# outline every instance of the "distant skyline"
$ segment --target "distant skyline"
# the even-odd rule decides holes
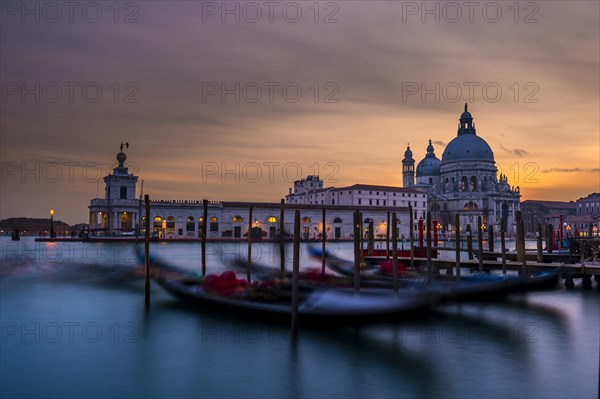
[[[157,199],[202,199],[277,202],[286,195],[294,179],[318,173],[329,187],[359,183],[402,186],[401,160],[409,142],[416,162],[423,158],[430,138],[440,159],[446,144],[456,136],[457,122],[467,101],[479,134],[491,145],[498,168],[507,175],[510,184],[521,188],[522,199],[571,201],[600,190],[600,4],[593,1],[518,2],[482,2],[470,11],[460,2],[429,2],[430,10],[421,9],[423,2],[275,2],[270,10],[263,2],[228,2],[228,10],[221,9],[223,2],[120,2],[118,10],[106,3],[60,11],[41,6],[25,14],[19,2],[2,3],[0,31],[0,154],[2,165],[0,217],[49,217],[49,208],[55,208],[55,218],[71,224],[88,221],[89,199],[103,195],[103,176],[113,169],[120,142],[128,142],[127,163],[144,182],[144,192]]]

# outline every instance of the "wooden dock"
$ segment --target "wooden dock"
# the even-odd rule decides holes
[[[533,261],[531,262],[527,261],[527,268],[532,271],[540,271],[557,268],[561,268],[564,272],[576,275],[581,274],[600,275],[600,262],[595,263],[589,262],[583,264],[579,263],[548,263],[546,262],[540,263]],[[431,259],[433,269],[443,270],[454,269],[457,261],[449,259]],[[485,260],[483,264],[484,266],[484,271],[502,270],[502,261],[493,260]],[[479,266],[479,260],[460,260],[460,267],[476,270]],[[510,271],[520,271],[522,268],[522,262],[510,261],[506,261],[506,269]],[[373,264],[377,264],[386,260],[385,257],[378,256],[364,257],[366,262]],[[427,258],[414,258],[415,267],[426,268],[427,262]],[[399,262],[407,264],[410,262],[410,258],[404,257],[398,257]]]

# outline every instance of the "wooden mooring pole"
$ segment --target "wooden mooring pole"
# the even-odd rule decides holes
[[[206,274],[206,246],[207,230],[208,208],[208,200],[203,200],[203,218],[202,222],[201,245],[201,251],[202,249],[201,259],[202,275],[205,276]]]
[[[542,225],[538,223],[537,228],[537,262],[542,264],[543,260],[543,238]]]
[[[501,238],[501,257],[503,275],[507,273],[506,264],[506,252],[505,231],[505,224],[503,219],[501,222],[500,236]]]
[[[393,273],[393,290],[394,294],[398,294],[399,289],[398,272],[398,253],[397,242],[398,238],[397,229],[397,219],[396,212],[392,212],[392,251]]]
[[[488,228],[488,244],[489,250],[490,252],[494,252],[494,227],[493,225],[489,225]]]
[[[386,233],[386,260],[389,260],[390,255],[389,251],[390,247],[389,248],[390,242],[390,230],[391,226],[390,221],[390,212],[387,212],[387,216]]]
[[[460,234],[460,217],[458,213],[455,215],[456,237],[456,246],[455,250],[456,264],[456,279],[460,281],[461,271],[461,250],[460,245],[461,241]]]
[[[546,249],[548,254],[552,254],[554,244],[552,239],[553,233],[553,226],[552,224],[548,224],[546,228]]]
[[[527,273],[527,266],[526,255],[525,240],[524,227],[522,215],[522,211],[517,211],[516,215],[517,231],[517,253],[518,259],[522,262],[522,266],[521,273],[524,277]]]
[[[293,256],[292,294],[291,323],[291,330],[293,338],[297,336],[298,322],[299,289],[299,280],[300,246],[300,211],[295,209],[294,222]]]
[[[472,236],[472,232],[470,224],[467,224],[466,228],[467,242],[467,246],[468,258],[469,260],[473,260],[473,249]]]
[[[145,205],[145,209],[146,223],[145,230],[144,253],[144,259],[145,281],[145,306],[147,309],[150,305],[150,260],[149,256],[150,232],[150,205],[149,194],[144,196]]]
[[[368,251],[367,249],[368,256],[373,256],[374,244],[374,223],[372,219],[369,220],[368,229],[368,241],[367,245]]]
[[[248,254],[247,259],[247,280],[249,286],[251,283],[251,268],[252,246],[252,226],[253,210],[253,206],[250,206],[249,210],[248,233],[248,241],[247,250]]]
[[[354,277],[354,290],[357,295],[360,291],[360,270],[362,253],[361,242],[361,232],[360,213],[357,209],[354,213]]]
[[[326,228],[326,211],[324,207],[322,210],[322,260],[321,258],[322,264],[322,272],[323,276],[325,274],[326,260],[326,241],[327,237]]]
[[[427,212],[426,217],[426,254],[427,270],[428,278],[431,279],[433,275],[432,257],[431,253],[432,241],[432,234],[431,236],[432,229],[431,216],[430,212]]]
[[[363,216],[362,212],[358,212],[359,232],[359,236],[360,240],[359,242],[360,252],[360,256],[361,262],[363,257],[364,241],[364,231]]]
[[[482,217],[478,215],[477,219],[478,227],[478,254],[479,272],[483,272],[483,242]]]
[[[280,234],[279,241],[280,263],[280,271],[285,271],[285,227],[284,223],[285,213],[285,200],[281,199],[280,217],[279,222],[279,226]]]
[[[409,205],[409,236],[410,244],[409,242],[410,256],[410,264],[411,268],[414,268],[414,250],[413,246],[414,238],[413,213],[413,209],[411,205]]]

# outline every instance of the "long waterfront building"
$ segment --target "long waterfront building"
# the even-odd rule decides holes
[[[300,209],[302,239],[319,239],[323,234],[322,217],[323,208],[326,212],[325,223],[326,237],[330,239],[353,239],[353,211],[360,210],[362,214],[363,232],[367,233],[368,226],[372,221],[375,237],[382,238],[387,235],[388,213],[397,212],[399,223],[399,237],[408,238],[409,206],[414,204],[417,214],[422,215],[426,208],[426,195],[416,190],[378,186],[356,185],[336,192],[335,197],[341,199],[332,203],[314,200],[302,203],[288,199],[284,212],[284,235],[288,237],[293,230],[294,210]],[[117,154],[118,166],[105,179],[105,197],[92,199],[89,208],[89,224],[91,234],[110,236],[132,234],[146,228],[145,208],[136,191],[138,178],[129,172],[125,166],[126,156],[122,151]],[[280,234],[281,203],[210,201],[208,205],[207,238],[213,239],[246,238],[251,224],[253,238],[277,238]],[[164,238],[197,238],[201,236],[204,215],[203,202],[199,200],[152,200],[151,205],[150,225],[154,235]],[[304,182],[321,182],[317,176],[309,176]],[[251,206],[253,208],[252,219],[248,219]],[[418,226],[415,220],[414,229]]]

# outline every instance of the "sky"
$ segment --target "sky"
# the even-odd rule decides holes
[[[600,190],[600,9],[598,1],[476,2],[333,1],[257,2],[100,1],[79,3],[2,1],[0,18],[0,147],[1,167],[0,217],[46,217],[53,207],[56,219],[72,224],[87,221],[89,200],[103,194],[103,177],[117,165],[116,156],[122,141],[128,143],[126,166],[144,181],[144,193],[155,199],[198,199],[278,202],[298,178],[318,173],[329,187],[359,183],[401,186],[401,160],[409,142],[417,162],[425,156],[428,139],[432,139],[437,157],[455,136],[459,117],[467,101],[479,135],[491,145],[499,171],[507,175],[510,184],[521,188],[522,199],[571,201]]]

